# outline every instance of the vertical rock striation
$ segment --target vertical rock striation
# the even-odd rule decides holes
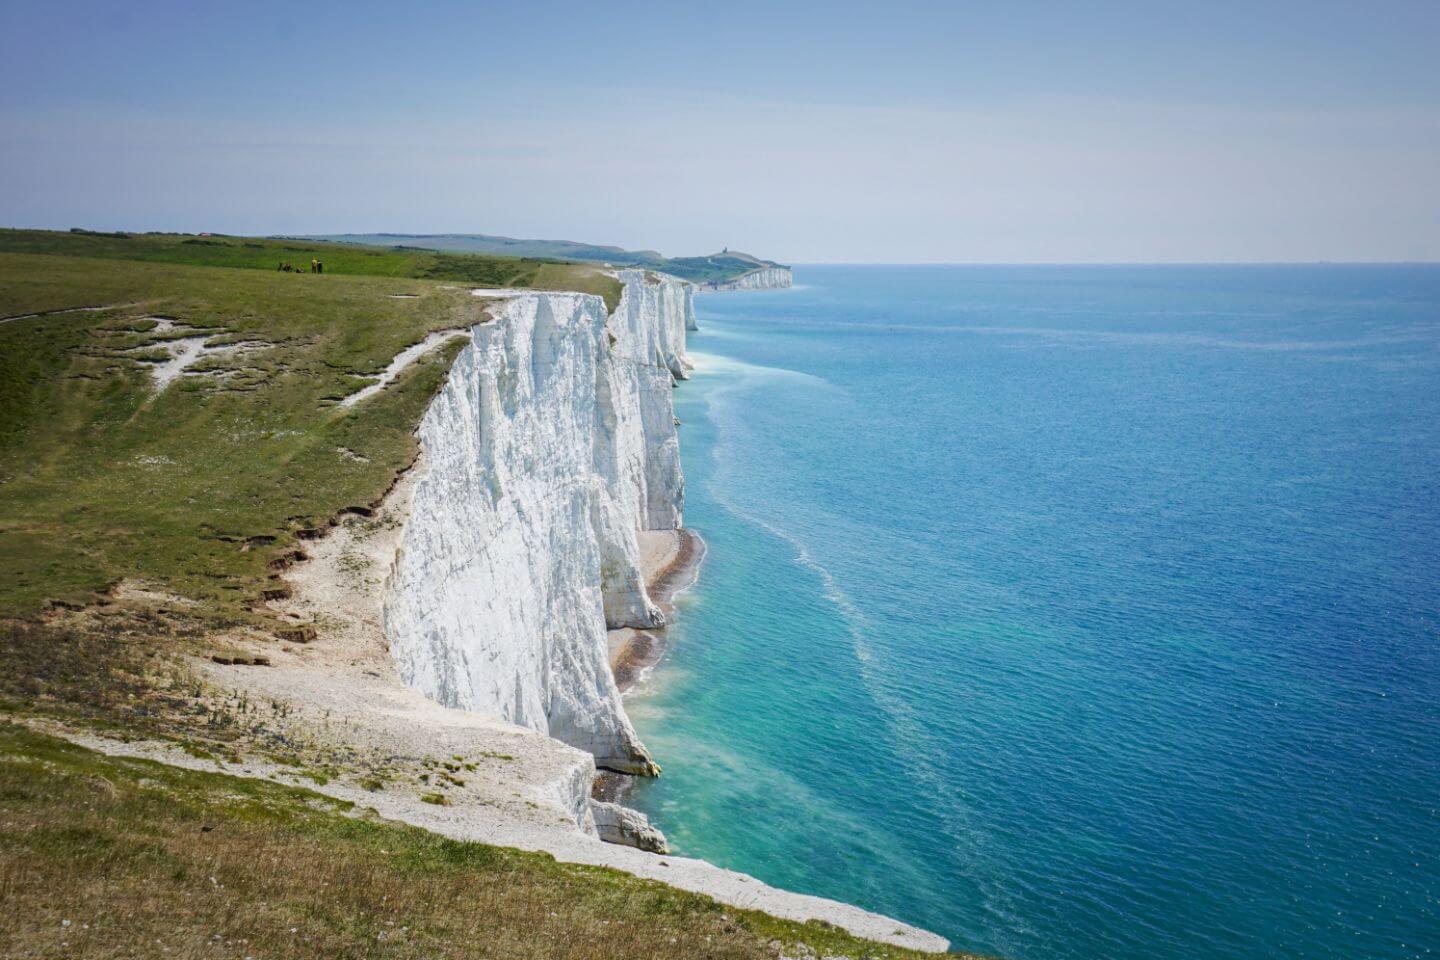
[[[424,466],[386,592],[384,628],[404,680],[445,705],[491,713],[591,752],[600,766],[646,775],[658,772],[627,719],[608,664],[606,627],[658,625],[663,618],[646,593],[635,534],[640,530],[677,528],[683,515],[683,484],[671,391],[674,381],[686,377],[685,330],[694,317],[689,286],[679,281],[633,270],[620,272],[623,294],[614,314],[607,317],[601,298],[574,293],[515,296],[496,309],[494,320],[476,326],[419,427]]]
[[[686,379],[692,366],[685,354],[686,332],[694,318],[692,286],[684,282],[638,270],[625,270],[617,274],[625,286],[620,302],[608,325],[613,338],[611,353],[615,375],[636,398],[645,459],[643,467],[621,479],[621,497],[635,497],[640,506],[641,522],[636,529],[675,529],[681,526],[683,506],[683,478],[671,391],[675,381]]]

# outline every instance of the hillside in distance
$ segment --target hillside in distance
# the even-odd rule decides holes
[[[549,258],[649,268],[695,282],[722,282],[732,280],[756,270],[783,265],[729,249],[706,256],[668,258],[653,250],[627,250],[618,246],[589,244],[562,240],[522,239],[486,234],[423,234],[375,233],[361,234],[308,235],[306,239],[344,243],[438,251],[536,258]]]

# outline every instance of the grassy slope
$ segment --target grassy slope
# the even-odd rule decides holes
[[[417,829],[344,815],[348,805],[319,795],[259,781],[186,771],[138,760],[109,758],[15,726],[0,725],[0,953],[6,956],[329,958],[513,958],[517,960],[635,960],[639,958],[774,958],[779,943],[807,946],[818,954],[902,959],[921,955],[860,941],[817,924],[796,925],[613,871],[554,862],[550,857],[444,839]]]
[[[379,372],[395,354],[430,331],[478,320],[480,303],[466,292],[423,281],[295,274],[64,257],[0,254],[0,310],[7,314],[68,304],[130,303],[111,311],[59,314],[0,323],[0,603],[0,612],[30,616],[49,599],[83,602],[124,576],[146,579],[230,614],[258,597],[268,562],[298,530],[322,523],[347,505],[368,503],[382,493],[413,452],[411,432],[444,373],[446,356],[417,364],[391,388],[347,412],[326,402],[365,384],[350,372]],[[123,350],[142,343],[152,315],[175,317],[240,340],[263,339],[274,347],[217,363],[240,371],[228,381],[181,379],[156,396],[148,370]],[[276,544],[247,550],[246,537],[277,537]],[[392,299],[394,291],[418,294],[415,299]]]
[[[331,243],[220,236],[204,237],[173,234],[112,234],[0,229],[0,252],[58,255],[275,271],[282,260],[308,271],[312,257],[323,261],[326,275],[357,275],[446,280],[490,286],[512,286],[551,290],[575,290],[603,295],[612,311],[618,301],[620,285],[593,266],[542,259],[444,253]],[[0,303],[0,317],[17,312]],[[6,288],[12,279],[6,274]]]
[[[390,245],[514,256],[557,258],[617,264],[654,265],[666,259],[656,251],[632,251],[616,246],[589,244],[571,241],[532,240],[481,234],[353,234],[319,235],[318,238],[339,242],[370,245]]]

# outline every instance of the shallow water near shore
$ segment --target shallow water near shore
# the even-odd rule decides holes
[[[633,794],[676,848],[781,886],[856,903],[944,933],[960,948],[1015,958],[1424,958],[1440,947],[1440,267],[1293,267],[833,267],[796,269],[797,290],[698,297],[697,376],[676,390],[687,479],[686,520],[709,544],[700,582],[681,597],[668,655],[627,709],[666,774]]]

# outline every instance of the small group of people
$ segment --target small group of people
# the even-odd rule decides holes
[[[310,273],[315,274],[323,274],[324,267],[323,262],[316,258],[312,258],[310,269]],[[288,262],[282,262],[277,265],[277,271],[282,272],[301,272],[300,268],[294,266]]]

